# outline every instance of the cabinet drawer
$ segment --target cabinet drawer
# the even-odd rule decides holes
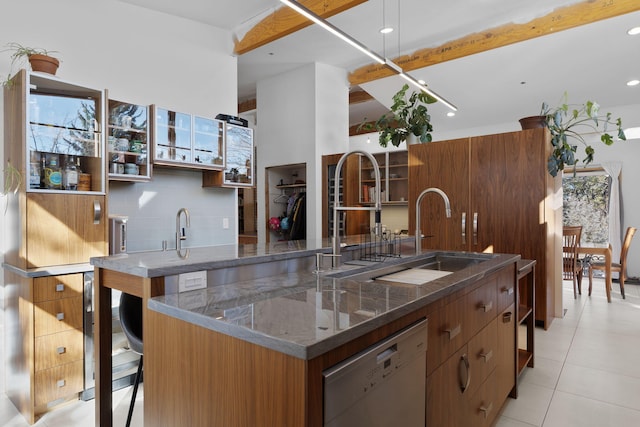
[[[83,273],[73,274],[57,276],[40,277],[34,279],[34,302],[48,301],[65,298],[75,297],[83,295]]]
[[[510,268],[506,268],[505,270],[498,273],[497,276],[497,299],[498,305],[496,313],[500,313],[515,302],[516,294],[516,285],[515,272]]]
[[[73,329],[64,332],[37,337],[35,340],[35,370],[38,371],[69,363],[83,359],[83,333],[81,330]]]
[[[83,326],[83,299],[80,295],[79,297],[61,299],[52,301],[42,302],[34,305],[34,333],[36,337],[60,332],[72,329],[77,329],[81,330]]]
[[[462,297],[450,303],[434,312],[429,318],[428,352],[427,359],[427,371],[430,373],[452,354],[466,343],[469,336],[466,331],[465,314],[466,299]]]
[[[37,372],[35,373],[35,405],[39,406],[63,397],[82,391],[83,387],[83,361],[81,360]]]
[[[493,421],[501,407],[496,395],[496,376],[493,372],[487,379],[470,398],[468,412],[468,421],[466,425],[476,427],[491,426]]]
[[[497,341],[497,332],[496,325],[497,321],[495,317],[490,323],[469,341],[468,345],[469,359],[471,378],[470,392],[474,393],[478,386],[483,383],[494,370],[500,357],[498,352]]]
[[[504,400],[511,392],[515,385],[517,376],[517,367],[516,362],[518,355],[516,340],[516,331],[517,323],[514,303],[498,316],[497,321],[498,350],[499,356],[497,361],[498,365],[496,370],[497,380],[497,397]]]
[[[496,283],[497,279],[492,277],[488,282],[468,294],[467,293],[468,326],[469,324],[467,339],[471,338],[475,334],[497,316],[496,291]]]

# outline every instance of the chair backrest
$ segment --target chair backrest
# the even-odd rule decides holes
[[[578,249],[580,242],[582,226],[565,226],[563,229],[563,270],[564,278],[572,278],[572,275],[575,274],[578,269]]]
[[[622,248],[620,258],[620,264],[624,272],[624,268],[626,261],[627,254],[632,240],[637,229],[634,227],[628,227],[626,231],[625,237]]]
[[[142,298],[128,294],[123,292],[121,295],[119,308],[120,322],[124,333],[129,342],[130,349],[139,354],[143,354],[143,334],[142,311]]]

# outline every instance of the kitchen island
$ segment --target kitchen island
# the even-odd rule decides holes
[[[497,316],[496,311],[513,303],[517,255],[479,254],[487,259],[422,285],[392,284],[361,279],[362,274],[375,268],[400,269],[407,262],[433,257],[434,253],[423,253],[418,257],[402,257],[366,265],[347,265],[339,271],[313,272],[316,252],[330,252],[326,242],[281,242],[266,247],[255,245],[228,246],[190,249],[188,253],[154,252],[93,258],[92,263],[96,268],[96,373],[96,425],[111,425],[110,358],[110,287],[144,298],[145,385],[144,408],[145,425],[270,426],[318,426],[323,424],[323,394],[322,371],[422,319],[429,318],[427,374],[438,372],[450,354],[448,349],[438,350],[442,326],[438,320],[451,304],[467,303],[477,294],[492,300],[478,311],[489,314],[486,320],[475,318],[464,310],[458,310],[468,328],[460,326],[447,339],[457,344],[450,351],[457,351]],[[177,274],[207,270],[207,289],[177,293]],[[505,302],[500,302],[500,289],[511,289]],[[506,358],[515,358],[515,349],[512,344]],[[448,255],[465,256],[461,253],[444,253]],[[515,375],[508,384],[514,387]]]

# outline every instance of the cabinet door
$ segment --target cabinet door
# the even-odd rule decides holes
[[[91,256],[104,256],[107,252],[106,234],[107,224],[105,217],[105,197],[97,195],[28,193],[27,198],[26,241],[26,252],[27,268],[80,263],[88,263]]]
[[[427,426],[445,426],[449,427],[466,426],[466,414],[468,406],[468,398],[470,382],[470,373],[468,361],[467,346],[465,345],[430,375],[427,378],[427,407],[426,412]]]
[[[107,129],[108,135],[107,154],[109,179],[113,180],[134,181],[145,181],[151,179],[151,172],[149,152],[149,131],[148,108],[144,106],[126,103],[114,100],[109,100],[109,116]]]
[[[224,173],[224,185],[235,186],[253,186],[254,166],[254,155],[253,132],[252,128],[226,124],[226,167]]]
[[[468,326],[465,321],[466,317],[467,301],[465,297],[461,297],[439,309],[429,317],[428,330],[429,328],[428,341],[427,369],[430,373],[466,342],[470,336],[467,330]]]
[[[544,249],[544,224],[540,219],[541,214],[540,209],[545,200],[545,190],[546,158],[534,148],[540,144],[531,138],[531,133],[515,132],[471,138],[471,215],[477,215],[477,228],[472,233],[472,245],[470,249],[477,252],[518,253],[531,260],[537,247]]]
[[[422,191],[431,187],[439,188],[447,194],[451,205],[451,218],[446,218],[444,201],[438,194],[432,193],[426,194],[421,203],[421,232],[425,237],[422,241],[422,249],[468,250],[470,238],[469,233],[471,221],[468,205],[469,201],[469,139],[463,139],[424,144],[410,145],[409,150],[409,173],[411,177],[411,184],[409,190],[409,200],[415,201]],[[410,233],[415,233],[415,206],[409,206],[409,221]]]

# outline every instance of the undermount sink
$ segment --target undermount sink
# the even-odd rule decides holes
[[[495,255],[491,254],[443,253],[435,253],[400,262],[396,262],[391,265],[381,264],[379,268],[357,269],[335,273],[330,276],[366,282],[375,282],[391,284],[398,284],[421,285],[465,269],[471,266],[493,259]]]

